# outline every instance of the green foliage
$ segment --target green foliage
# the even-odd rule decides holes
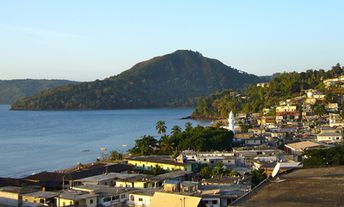
[[[267,177],[265,171],[262,169],[256,169],[251,172],[252,174],[251,181],[252,187],[254,187],[263,181]]]
[[[180,127],[177,125],[176,125],[172,127],[172,133],[173,135],[177,135],[181,133],[182,131],[181,127]]]
[[[114,161],[118,160],[122,160],[123,158],[123,154],[118,152],[115,150],[114,150],[110,152],[110,160]]]
[[[141,139],[137,139],[135,142],[135,146],[131,149],[128,151],[133,155],[150,155],[155,153],[155,148],[157,147],[158,143],[158,141],[153,137],[148,135],[144,135]]]
[[[206,165],[204,166],[200,169],[200,174],[201,178],[207,179],[211,177],[212,175],[212,168],[210,166]]]
[[[191,127],[184,130],[179,133],[173,133],[170,135],[163,135],[159,141],[158,141],[151,136],[145,136],[140,139],[136,140],[136,145],[129,151],[134,155],[166,154],[170,155],[183,150],[191,149],[197,151],[224,150],[230,150],[232,146],[233,137],[233,133],[225,129],[212,127],[208,127],[196,126],[195,128]]]
[[[306,150],[304,154],[306,158],[304,161],[303,166],[306,168],[320,167],[333,166],[344,165],[344,145],[339,145],[341,146],[338,146],[326,149],[320,149]]]
[[[158,121],[156,124],[156,129],[159,135],[160,134],[164,134],[166,133],[166,129],[167,129],[165,121]]]
[[[338,64],[332,67],[332,69],[326,72],[323,70],[307,70],[306,72],[296,73],[298,72],[282,73],[274,76],[270,82],[268,87],[260,87],[253,85],[249,86],[243,91],[243,95],[241,96],[231,90],[227,90],[204,97],[199,98],[195,109],[192,115],[195,118],[226,118],[231,110],[235,113],[239,112],[243,112],[247,113],[252,112],[261,112],[263,108],[268,108],[275,105],[280,101],[299,95],[301,95],[302,91],[307,89],[316,88],[326,93],[322,82],[324,79],[336,77],[344,74],[344,68]],[[323,112],[321,107],[318,111],[320,115]]]
[[[157,166],[154,167],[148,170],[144,171],[145,174],[154,175],[158,175],[163,174],[169,172],[165,170],[164,169],[157,165]]]
[[[44,90],[52,88],[59,86],[71,84],[76,84],[77,82],[70,81],[64,80],[43,80],[23,79],[19,79],[15,80],[0,80],[0,104],[8,104],[13,103],[16,101],[25,97],[34,95]]]
[[[326,112],[326,108],[324,104],[325,103],[316,103],[316,104],[312,106],[313,111],[316,115],[321,116],[323,116]]]
[[[248,84],[260,82],[262,80],[257,76],[244,73],[225,65],[217,60],[204,57],[199,53],[185,50],[179,50],[171,54],[154,58],[137,64],[130,69],[118,75],[100,81],[98,80],[66,87],[60,87],[42,92],[38,95],[20,100],[12,105],[13,109],[45,110],[68,109],[100,109],[131,108],[187,106],[194,105],[196,97],[207,95],[228,88],[239,89]]]
[[[200,167],[200,171],[199,171],[201,178],[207,179],[212,177],[213,176],[230,176],[230,177],[239,175],[240,174],[236,172],[229,169],[224,169],[223,164],[221,163],[217,163],[213,168],[206,164],[204,164]]]

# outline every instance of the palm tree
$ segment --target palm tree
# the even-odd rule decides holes
[[[172,127],[172,133],[173,135],[177,135],[177,134],[181,133],[182,130],[181,127],[180,127],[177,125],[176,125]]]
[[[161,120],[157,122],[156,125],[156,129],[159,135],[160,134],[164,134],[166,133],[166,129],[167,129],[165,121],[161,121]]]
[[[188,131],[191,129],[192,129],[192,123],[188,122],[186,122],[185,125],[185,130]]]

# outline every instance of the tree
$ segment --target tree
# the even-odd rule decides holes
[[[122,153],[117,152],[116,150],[112,150],[110,153],[110,158],[112,161],[121,160],[123,159],[123,157]]]
[[[159,148],[160,148],[159,150],[160,154],[171,154],[173,152],[173,148],[170,140],[170,137],[166,135],[164,135],[164,137],[163,135],[159,141]]]
[[[144,135],[141,139],[137,139],[135,142],[135,146],[131,149],[128,151],[134,155],[149,155],[154,154],[155,151],[157,146],[158,141],[153,137],[149,135]]]
[[[175,135],[180,134],[182,131],[181,127],[180,127],[177,125],[176,125],[172,127],[172,134]]]
[[[223,169],[223,164],[219,162],[219,164],[218,162],[212,170],[212,175],[214,176],[223,175],[224,170]]]
[[[185,125],[185,131],[188,131],[192,129],[192,123],[188,122],[186,122]]]
[[[319,104],[315,104],[313,107],[313,110],[315,114],[321,117],[326,113],[326,109],[324,105],[325,104],[317,103]]]
[[[254,187],[260,183],[267,177],[265,171],[262,169],[256,169],[252,171],[251,183],[252,187]]]
[[[211,177],[212,175],[212,170],[208,165],[204,165],[200,170],[200,174],[201,178],[206,179]]]
[[[160,134],[164,134],[166,133],[166,129],[167,129],[165,121],[161,121],[161,120],[157,122],[156,125],[156,129],[159,135]]]

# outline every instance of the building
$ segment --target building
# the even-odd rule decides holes
[[[81,185],[83,186],[72,187],[73,190],[89,193],[98,195],[97,196],[97,200],[98,206],[113,206],[117,205],[126,204],[129,198],[129,193],[134,190],[127,188],[121,188],[111,187],[107,185]]]
[[[73,181],[73,186],[86,185],[102,185],[115,186],[116,182],[116,180],[121,179],[133,177],[137,176],[137,174],[119,173],[106,173],[104,174],[98,175],[84,178]]]
[[[37,188],[27,187],[8,186],[5,186],[0,188],[0,206],[13,206],[15,207],[22,206],[22,196],[25,194],[34,192],[39,190]]]
[[[43,206],[56,206],[56,198],[57,198],[59,194],[55,192],[43,191],[37,191],[39,192],[35,192],[22,195],[23,205],[23,207],[34,207],[38,205]]]
[[[342,117],[341,118],[340,114],[334,113],[329,113],[329,119],[328,117],[329,122],[329,126],[332,127],[343,127],[344,125],[344,123]]]
[[[318,149],[331,147],[326,144],[312,141],[304,141],[300,142],[290,143],[284,145],[284,149],[287,155],[293,155],[294,160],[301,161],[303,158],[303,154],[305,150],[312,149]]]
[[[171,171],[178,170],[182,170],[191,172],[193,169],[192,163],[182,162],[177,162],[174,158],[173,160],[170,156],[166,156],[162,155],[163,156],[144,156],[132,157],[128,159],[128,164],[133,166],[136,168],[145,170],[149,170],[157,166],[165,170]]]
[[[269,87],[269,83],[267,82],[263,82],[261,83],[257,83],[256,86],[259,87],[264,88]]]
[[[228,126],[228,130],[232,131],[234,134],[235,130],[235,120],[233,112],[231,111],[229,115],[228,121],[229,125]]]
[[[119,179],[116,181],[116,187],[135,188],[153,188],[160,187],[159,182],[155,181],[157,180],[151,179],[155,176],[147,175],[140,174],[133,177],[130,177]]]
[[[338,143],[343,142],[343,135],[341,133],[337,132],[321,132],[321,133],[317,135],[317,140],[318,142],[322,142],[330,144],[331,143]]]
[[[129,194],[128,206],[131,207],[145,207],[150,206],[151,202],[152,199],[154,194],[157,190],[158,189],[143,189],[141,190],[140,190],[133,192]]]
[[[93,193],[83,192],[82,191],[68,190],[69,191],[65,191],[60,194],[57,200],[57,207],[71,206],[80,207],[96,207],[97,205],[97,194]]]
[[[202,201],[201,197],[197,197],[184,195],[174,194],[170,193],[156,192],[152,198],[149,207],[162,207],[162,203],[164,207],[175,207],[179,206],[186,207],[205,207],[205,205]]]

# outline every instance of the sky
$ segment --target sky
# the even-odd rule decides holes
[[[89,81],[106,78],[128,69],[138,62],[169,53],[179,49],[189,49],[201,52],[204,56],[215,58],[232,67],[258,75],[270,75],[277,72],[288,71],[304,71],[308,69],[327,69],[339,62],[344,64],[344,0],[290,0],[286,1],[250,0],[175,0],[171,1],[151,0],[96,1],[86,0],[60,0],[56,1],[36,0],[0,0],[0,79],[17,79],[26,78],[65,79],[81,81]]]

